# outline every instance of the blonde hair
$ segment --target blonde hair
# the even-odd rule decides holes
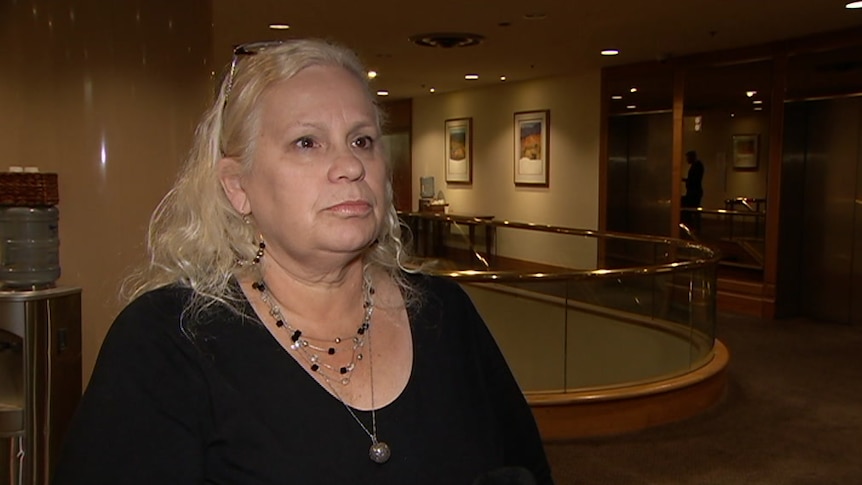
[[[368,88],[365,70],[354,53],[338,45],[318,40],[293,40],[266,47],[253,54],[235,57],[230,74],[222,81],[218,96],[205,114],[195,133],[193,148],[174,185],[159,203],[150,220],[148,236],[149,262],[125,281],[123,293],[130,300],[148,291],[165,285],[176,284],[191,288],[195,305],[204,307],[215,302],[231,303],[240,298],[231,284],[232,278],[249,275],[250,266],[237,263],[252,261],[257,250],[253,225],[247,224],[226,197],[218,176],[218,161],[227,156],[240,160],[244,170],[250,170],[259,126],[260,99],[269,86],[292,77],[304,69],[318,64],[342,67],[357,77],[366,87],[369,99],[374,100]],[[401,239],[401,224],[394,208],[390,166],[387,176],[385,205],[387,209],[376,241],[363,255],[366,266],[384,269],[403,290],[410,289],[402,273],[406,256]],[[382,124],[382,115],[375,102],[378,126]]]

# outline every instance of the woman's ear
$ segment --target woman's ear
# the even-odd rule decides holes
[[[235,159],[226,157],[219,160],[218,165],[218,176],[224,191],[228,199],[237,212],[241,214],[247,214],[251,212],[251,209],[247,195],[242,185],[242,166],[240,162]]]

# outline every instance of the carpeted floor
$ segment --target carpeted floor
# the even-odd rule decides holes
[[[862,327],[801,319],[764,321],[746,317],[718,315],[718,336],[730,349],[729,384],[725,400],[707,413],[686,421],[627,435],[546,445],[557,485],[586,484],[774,484],[783,485],[862,484]]]

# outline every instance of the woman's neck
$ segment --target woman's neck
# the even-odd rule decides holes
[[[364,313],[363,305],[367,297],[364,282],[366,277],[362,261],[358,259],[349,265],[335,272],[315,274],[293,271],[275,264],[262,264],[260,278],[286,318],[291,321],[291,325],[323,338],[347,334],[354,332]],[[247,282],[248,287],[253,282]]]

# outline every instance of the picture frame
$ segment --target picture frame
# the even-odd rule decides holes
[[[447,183],[454,184],[472,184],[472,118],[446,119],[444,124],[445,132],[445,178]]]
[[[550,110],[519,111],[514,114],[514,182],[516,186],[536,186],[549,187],[549,132]]]
[[[732,136],[732,167],[736,170],[757,170],[759,163],[759,134],[738,134]]]

